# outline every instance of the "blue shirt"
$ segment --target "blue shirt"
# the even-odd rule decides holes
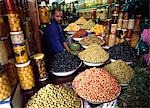
[[[64,36],[63,34],[61,25],[54,20],[45,28],[45,29],[42,39],[43,48],[45,53],[50,54],[56,54],[56,53],[64,51],[64,47],[63,43],[65,42]]]

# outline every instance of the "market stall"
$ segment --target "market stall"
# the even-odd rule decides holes
[[[147,14],[148,10],[142,7],[147,6],[147,0],[142,2],[134,0],[129,1],[127,0],[63,0],[54,1],[26,0],[0,0],[0,89],[0,108],[78,108],[148,108],[149,104],[149,89],[150,67],[149,65],[150,61],[149,20]],[[47,25],[51,23],[51,11],[56,8],[60,8],[64,14],[62,24],[65,38],[71,51],[69,52],[65,50],[49,57],[51,58],[46,58],[46,55],[42,49],[42,43],[41,43],[44,31]]]

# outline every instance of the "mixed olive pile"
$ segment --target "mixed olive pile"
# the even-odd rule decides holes
[[[26,106],[26,108],[81,108],[81,102],[80,98],[78,98],[74,91],[70,89],[66,88],[62,86],[50,84],[47,85],[39,90],[35,95],[31,97],[31,98],[28,102]]]
[[[67,72],[77,69],[77,68],[81,63],[80,59],[76,56],[71,54],[66,51],[59,53],[57,53],[57,54],[53,56],[53,60],[51,66],[51,71],[56,72]]]
[[[109,72],[118,79],[120,83],[124,84],[129,83],[132,78],[133,78],[134,74],[134,72],[132,68],[127,64],[125,62],[121,60],[117,60],[117,61],[111,63],[106,65],[105,67],[104,65],[104,69]]]
[[[135,61],[136,57],[136,53],[134,48],[131,48],[127,42],[123,42],[123,43],[118,44],[110,48],[108,51],[110,53],[110,57],[111,59],[115,59],[116,60],[121,59],[126,62],[131,62]]]

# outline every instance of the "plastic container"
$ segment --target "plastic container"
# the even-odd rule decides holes
[[[121,29],[122,28],[123,20],[124,19],[118,19],[117,26],[117,27]]]
[[[10,13],[12,14],[8,14],[8,20],[10,28],[10,31],[14,32],[21,31],[20,21],[19,16],[17,13]]]
[[[117,24],[111,24],[111,33],[114,34],[116,33],[117,28]]]
[[[9,59],[8,62],[8,64],[4,65],[4,68],[8,77],[10,84],[12,87],[16,86],[18,80],[16,67],[15,66],[15,59],[13,58],[14,59]]]
[[[8,63],[8,52],[4,44],[4,43],[5,42],[0,40],[0,62],[3,66],[4,65]]]
[[[42,1],[40,5],[39,6],[39,12],[40,22],[43,24],[49,23],[50,19],[50,14],[45,2],[46,1]]]
[[[34,53],[33,58],[35,61],[36,66],[37,64],[39,75],[39,81],[45,81],[48,77],[48,75],[45,68],[45,63],[43,57],[44,59],[44,54],[42,53],[37,53],[39,54],[35,54]]]
[[[129,20],[123,20],[122,28],[125,29],[129,28],[128,27],[128,24]]]
[[[15,44],[21,44],[25,42],[24,37],[23,31],[19,31],[21,32],[10,32],[11,38],[12,43]]]
[[[135,20],[136,19],[129,19],[128,25],[128,29],[133,29],[134,28]]]
[[[8,98],[9,96],[10,98],[11,92],[11,87],[9,83],[8,78],[2,66],[0,64],[0,101],[2,101]]]
[[[24,63],[28,61],[28,58],[26,50],[26,45],[25,44],[22,44],[18,45],[13,45],[13,49],[15,54],[16,62],[19,63]]]
[[[33,88],[35,86],[35,82],[33,73],[32,68],[30,64],[30,61],[27,62],[23,64],[15,64],[17,68],[17,73],[19,78],[21,89],[25,90],[29,90]]]

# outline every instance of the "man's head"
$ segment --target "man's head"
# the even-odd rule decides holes
[[[61,22],[63,18],[63,14],[61,10],[59,9],[55,9],[53,13],[51,14],[53,14],[53,18],[59,23],[61,23]]]

